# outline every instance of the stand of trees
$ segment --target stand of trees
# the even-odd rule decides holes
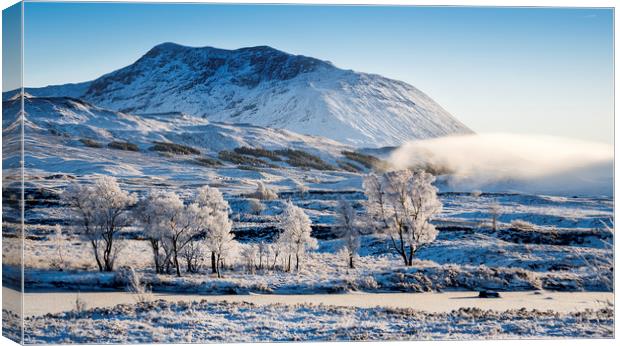
[[[206,186],[199,188],[185,202],[176,192],[151,190],[139,201],[136,195],[122,190],[114,177],[98,177],[92,184],[71,184],[62,195],[76,223],[91,245],[95,261],[100,271],[112,271],[122,243],[119,234],[122,228],[131,225],[139,227],[151,247],[154,271],[159,274],[174,274],[180,277],[184,272],[197,273],[203,262],[210,262],[211,272],[221,278],[223,269],[237,257],[241,257],[248,272],[280,269],[287,272],[300,270],[308,252],[318,248],[318,242],[311,234],[311,220],[302,209],[288,200],[278,218],[278,227],[281,231],[272,243],[240,245],[234,238],[229,204],[217,188]],[[442,205],[437,196],[437,189],[432,185],[434,178],[431,174],[419,171],[401,170],[366,176],[363,186],[367,197],[365,215],[358,215],[349,201],[341,200],[336,207],[336,231],[341,238],[348,268],[355,268],[362,234],[373,232],[386,234],[391,248],[400,256],[407,267],[412,265],[416,251],[436,238],[437,232],[429,220],[441,210]],[[259,182],[256,197],[269,200],[278,196]],[[61,256],[58,262],[65,262]]]

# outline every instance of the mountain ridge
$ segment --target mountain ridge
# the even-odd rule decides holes
[[[235,123],[249,123],[265,127],[284,128],[298,133],[322,136],[359,147],[378,147],[398,145],[412,139],[421,139],[473,132],[424,93],[409,84],[377,75],[341,69],[326,61],[301,55],[293,55],[268,46],[247,47],[231,50],[209,47],[189,47],[170,42],[166,42],[155,46],[132,64],[87,82],[39,88],[27,88],[27,92],[36,96],[68,96],[82,99],[103,108],[136,114],[149,113],[182,112],[215,121]]]

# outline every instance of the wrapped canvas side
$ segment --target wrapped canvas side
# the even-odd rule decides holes
[[[3,53],[2,70],[3,74],[2,151],[3,158],[2,167],[2,269],[3,298],[2,303],[3,313],[2,335],[14,341],[23,344],[23,270],[24,248],[24,190],[23,141],[24,135],[23,126],[24,122],[23,113],[23,3],[19,2],[3,11],[2,37]]]

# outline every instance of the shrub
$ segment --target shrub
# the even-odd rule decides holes
[[[379,288],[380,286],[372,275],[365,275],[358,278],[356,283],[359,288],[363,290],[375,290]]]
[[[78,314],[82,314],[87,308],[86,302],[80,297],[79,292],[78,292],[75,299],[74,304],[73,311]]]
[[[249,198],[251,199],[248,199],[248,208],[250,213],[256,215],[260,215],[266,208],[266,206],[261,202],[257,199],[253,198]]]
[[[383,161],[371,155],[364,154],[357,152],[349,151],[344,151],[340,152],[348,159],[357,162],[369,169],[380,167],[384,164]]]
[[[114,149],[129,151],[139,151],[139,150],[138,146],[134,144],[129,142],[113,141],[108,144],[108,147]]]
[[[220,161],[209,157],[199,157],[194,160],[193,163],[203,166],[212,167],[216,166],[220,166],[223,164]]]
[[[516,230],[523,231],[530,231],[534,230],[536,226],[533,224],[523,220],[517,219],[511,221],[511,228]]]
[[[102,145],[98,142],[91,139],[83,138],[79,140],[81,143],[88,147],[97,148],[102,148]]]
[[[338,164],[340,168],[346,171],[350,172],[354,172],[354,173],[358,172],[362,172],[362,169],[359,167],[349,162],[343,161],[338,161]]]
[[[276,166],[265,161],[257,158],[243,155],[233,151],[220,151],[217,157],[221,160],[230,162],[234,163],[238,165],[242,165],[252,167],[270,167],[272,168]]]
[[[258,157],[264,157],[272,160],[273,161],[281,161],[281,159],[275,152],[268,150],[260,148],[240,147],[234,149],[234,152],[238,154],[251,156]]]
[[[238,164],[237,169],[242,170],[258,172],[263,172],[262,167],[251,166],[245,165],[239,165]]]
[[[336,170],[333,166],[325,162],[319,157],[306,152],[300,150],[290,149],[285,149],[283,150],[276,150],[275,153],[284,156],[288,158],[287,163],[292,166],[304,168],[310,168],[320,170]]]
[[[152,151],[166,152],[183,155],[187,155],[194,154],[198,155],[201,153],[199,150],[189,146],[174,143],[164,142],[153,142],[156,144],[149,149],[154,150]]]
[[[274,200],[278,198],[278,196],[276,192],[272,190],[267,187],[261,182],[259,181],[257,184],[257,188],[255,192],[248,194],[248,197],[261,200]]]
[[[128,292],[132,294],[137,303],[143,303],[148,302],[153,299],[152,294],[150,290],[147,285],[142,283],[143,279],[141,275],[134,270],[134,269],[130,267],[128,273],[126,280],[127,280],[127,284],[126,288]]]

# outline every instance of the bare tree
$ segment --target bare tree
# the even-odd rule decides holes
[[[184,248],[182,252],[182,256],[185,261],[186,265],[186,271],[190,273],[197,273],[203,261],[204,255],[203,247],[200,241],[192,239]]]
[[[256,259],[258,255],[258,246],[255,244],[250,244],[246,246],[245,246],[241,252],[241,255],[245,262],[246,270],[250,273],[255,273],[256,265]]]
[[[120,231],[127,223],[129,219],[126,215],[127,208],[135,203],[137,199],[135,194],[130,194],[122,190],[114,177],[102,176],[95,179],[94,185],[87,185],[76,183],[69,186],[63,194],[63,199],[72,211],[75,218],[80,225],[85,235],[89,238],[97,265],[100,271],[113,271],[116,258],[120,249],[119,242],[115,241]]]
[[[258,254],[258,262],[257,269],[261,270],[264,268],[266,261],[269,256],[270,248],[267,243],[263,242],[265,241],[260,241],[257,246]]]
[[[434,178],[431,174],[421,171],[402,170],[383,173],[380,177],[372,173],[364,179],[364,188],[368,198],[366,204],[370,225],[377,230],[387,234],[394,250],[402,257],[404,264],[408,266],[412,265],[415,252],[422,246],[431,242],[436,238],[437,232],[435,228],[430,222],[431,218],[441,211],[442,205],[437,196],[437,189],[432,185]]]

